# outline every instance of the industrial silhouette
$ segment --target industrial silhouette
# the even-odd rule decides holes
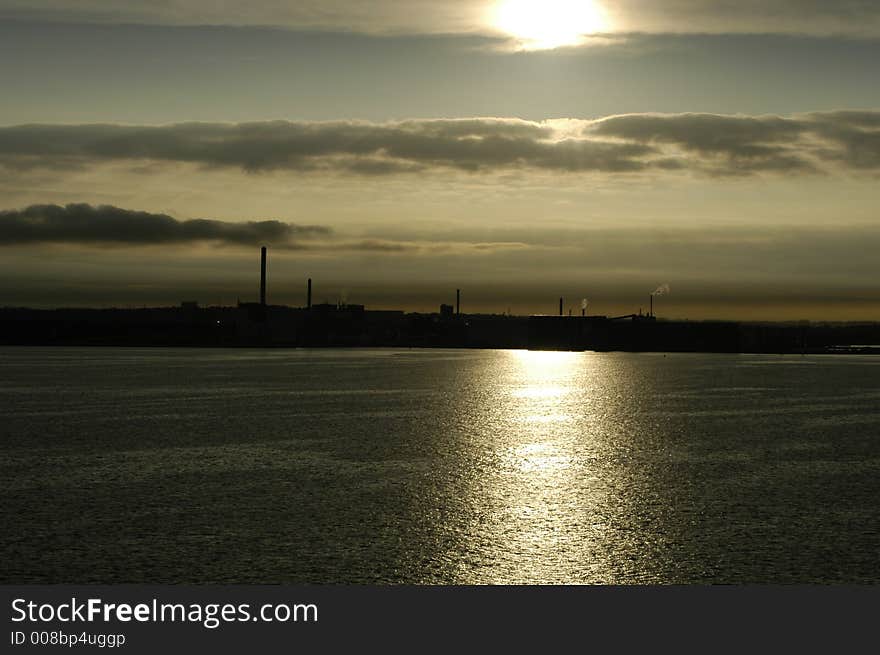
[[[261,249],[261,267],[260,290],[260,305],[265,308],[266,304],[266,277],[267,255],[267,249],[264,245]]]
[[[362,346],[512,348],[586,350],[803,353],[808,352],[876,352],[876,347],[849,344],[880,344],[880,323],[825,324],[819,323],[746,323],[727,321],[684,321],[658,320],[654,313],[654,296],[669,294],[669,284],[662,285],[650,295],[649,311],[612,317],[586,314],[587,300],[582,300],[580,316],[564,315],[564,297],[558,299],[558,315],[518,316],[461,312],[461,288],[455,289],[455,305],[442,303],[437,313],[408,313],[397,310],[367,310],[364,306],[345,302],[312,304],[313,280],[308,277],[305,307],[291,307],[267,303],[267,247],[260,249],[259,303],[240,302],[234,307],[200,307],[196,301],[183,301],[179,307],[132,309],[55,309],[0,308],[0,344],[248,346]]]

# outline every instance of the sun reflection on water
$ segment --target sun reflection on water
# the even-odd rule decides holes
[[[503,417],[506,428],[491,435],[494,464],[481,488],[492,520],[482,529],[489,532],[490,550],[486,555],[493,563],[487,582],[500,581],[528,582],[578,579],[585,576],[576,572],[597,565],[590,553],[605,524],[598,513],[585,521],[584,513],[590,513],[602,503],[601,479],[589,471],[592,434],[583,430],[592,422],[584,420],[591,410],[583,401],[589,390],[585,388],[590,377],[591,355],[575,352],[509,351],[505,365],[494,372],[495,394],[485,400],[494,404],[496,416]]]
[[[553,445],[545,443],[532,443],[516,448],[510,449],[503,459],[505,470],[523,473],[533,473],[568,467],[571,463],[570,458]]]
[[[553,380],[572,373],[572,368],[582,357],[582,353],[563,351],[542,351],[516,350],[509,353],[519,365],[526,380],[533,381]]]
[[[580,367],[581,354],[572,352],[536,351],[512,351],[513,365],[511,372],[517,381],[511,389],[511,397],[516,400],[515,414],[517,422],[531,424],[545,424],[538,434],[542,435],[571,421],[574,417],[566,409],[570,404],[573,380]],[[539,446],[547,448],[549,444],[537,442]]]

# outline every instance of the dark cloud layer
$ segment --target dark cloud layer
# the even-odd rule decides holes
[[[102,125],[25,125],[0,128],[0,163],[8,168],[81,166],[100,161],[138,161],[183,162],[210,167],[234,167],[253,172],[269,170],[326,171],[365,175],[386,175],[452,169],[472,172],[523,169],[551,171],[621,173],[655,170],[690,170],[713,175],[740,175],[760,172],[799,173],[838,168],[858,170],[880,170],[880,111],[836,111],[783,116],[757,116],[702,114],[630,114],[595,120],[553,120],[541,122],[493,118],[414,120],[392,123],[374,123],[350,121],[316,122],[186,123],[158,126]]]
[[[207,241],[233,245],[253,245],[269,243],[281,246],[291,246],[300,239],[331,234],[331,229],[321,226],[299,225],[272,220],[240,223],[206,219],[178,220],[168,215],[128,210],[110,206],[93,206],[86,204],[69,204],[63,207],[56,205],[35,205],[19,210],[0,211],[0,245],[43,243],[108,244],[143,245],[179,244]]]
[[[309,251],[320,253],[428,253],[489,253],[522,249],[526,246],[520,242],[474,241],[418,241],[383,238],[340,238],[330,227],[315,225],[301,225],[274,220],[241,222],[234,222],[206,219],[179,220],[167,215],[124,209],[108,205],[70,204],[63,206],[46,204],[30,206],[22,210],[0,210],[0,246],[55,244],[89,246],[104,245],[130,247],[158,245],[180,245],[206,242],[224,246],[252,246],[265,245],[284,250]]]
[[[668,145],[682,150],[685,157],[698,160],[703,166],[710,165],[713,171],[720,173],[737,173],[767,170],[787,171],[814,170],[815,166],[809,159],[809,153],[801,142],[802,137],[810,131],[810,126],[802,121],[773,116],[759,117],[747,117],[704,114],[648,115],[614,116],[586,129],[587,133],[621,138],[637,142]]]
[[[585,133],[677,149],[690,164],[712,174],[744,174],[763,171],[790,172],[809,172],[836,165],[852,169],[880,169],[880,112],[864,111],[837,111],[803,114],[790,117],[701,114],[636,114],[611,117],[586,126]]]
[[[613,171],[641,169],[639,158],[650,154],[653,148],[633,143],[605,142],[593,139],[554,139],[555,132],[550,125],[516,120],[481,118],[458,120],[425,120],[386,124],[344,121],[310,123],[278,121],[233,124],[187,123],[162,126],[84,125],[30,125],[0,128],[0,161],[10,167],[68,164],[74,166],[88,161],[129,159],[186,162],[210,166],[234,166],[249,171],[280,169],[307,171],[326,170],[372,174],[384,174],[447,167],[470,171],[521,166],[573,171],[586,170]]]

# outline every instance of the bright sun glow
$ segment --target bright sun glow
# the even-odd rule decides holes
[[[522,47],[526,49],[547,49],[580,44],[586,35],[607,31],[607,22],[601,10],[590,0],[503,0],[495,6],[493,25],[497,28],[509,34],[519,40]]]

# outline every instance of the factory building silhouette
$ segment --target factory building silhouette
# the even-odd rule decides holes
[[[461,313],[461,288],[455,288],[455,304],[440,303],[438,313],[406,312],[399,310],[369,310],[363,305],[344,302],[313,304],[313,278],[307,278],[304,306],[296,307],[269,304],[268,248],[261,246],[258,302],[239,302],[233,307],[200,307],[196,301],[186,300],[178,306],[135,309],[73,309],[39,310],[24,308],[0,308],[0,344],[331,347],[413,347],[514,348],[581,350],[729,352],[873,352],[872,347],[852,347],[848,344],[880,344],[880,323],[825,324],[801,323],[744,323],[729,321],[686,321],[658,320],[654,313],[654,296],[669,291],[666,284],[650,295],[648,311],[612,317],[586,314],[586,300],[582,302],[580,315],[564,314],[564,297],[559,297],[557,315],[512,316],[508,314]]]

